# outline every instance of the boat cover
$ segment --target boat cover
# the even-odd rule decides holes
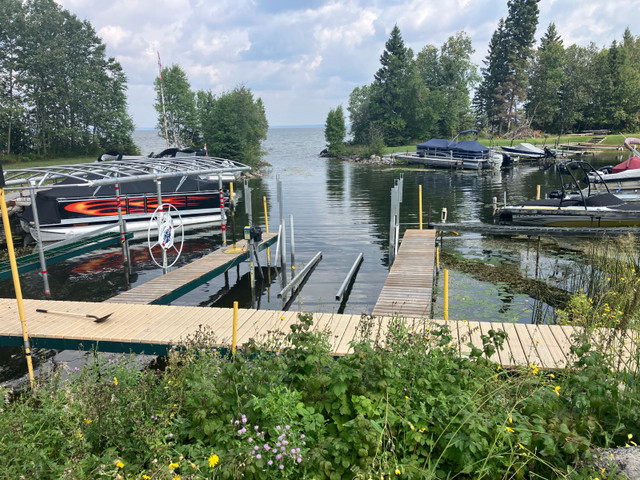
[[[612,173],[619,173],[627,170],[634,169],[640,169],[640,158],[632,155],[629,159],[617,165],[612,168]]]
[[[443,150],[447,151],[452,150],[455,154],[456,152],[469,153],[482,153],[486,152],[490,149],[474,140],[465,140],[457,142],[444,139],[438,139],[434,138],[417,145],[417,150]]]
[[[446,139],[441,139],[433,138],[416,146],[418,150],[425,149],[444,149],[448,150],[457,143]]]

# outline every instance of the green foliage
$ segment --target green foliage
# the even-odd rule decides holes
[[[107,58],[104,45],[90,24],[77,18],[52,0],[33,0],[26,2],[7,0],[0,4],[0,72],[0,140],[3,152],[16,154],[33,153],[45,155],[68,154],[92,154],[100,150],[117,149],[125,153],[137,153],[131,138],[133,123],[126,111],[126,78],[119,64],[112,58]]]
[[[198,91],[197,100],[197,109],[204,142],[207,146],[210,155],[237,160],[249,165],[258,165],[262,154],[261,141],[266,139],[268,127],[264,106],[260,98],[254,99],[252,91],[241,85],[230,92],[225,92],[217,96],[210,92]]]
[[[615,364],[619,350],[601,347],[598,338],[586,336],[575,339],[572,361],[563,372],[545,372],[536,364],[506,371],[488,359],[504,346],[505,332],[491,330],[482,336],[483,346],[460,356],[447,324],[393,319],[384,338],[379,336],[380,326],[373,318],[363,317],[350,354],[335,359],[331,354],[330,333],[314,329],[311,315],[302,313],[288,334],[274,334],[263,343],[249,342],[234,355],[216,349],[217,341],[210,331],[202,330],[169,353],[164,370],[140,369],[132,357],[114,361],[97,354],[90,365],[67,381],[56,375],[40,380],[36,391],[11,398],[5,390],[0,416],[0,455],[4,458],[3,473],[7,478],[190,478],[313,478],[320,479],[365,478],[448,478],[481,479],[506,478],[614,478],[588,467],[590,447],[623,445],[631,441],[633,433],[640,431],[638,373]]]
[[[329,111],[325,125],[325,139],[327,142],[327,148],[330,155],[342,155],[345,151],[345,147],[344,142],[346,131],[345,121],[342,106],[338,106],[338,107]]]
[[[154,85],[156,93],[156,101],[154,108],[158,114],[156,127],[159,133],[163,138],[167,135],[170,142],[180,148],[184,146],[193,146],[201,143],[196,111],[195,95],[191,90],[186,74],[177,64],[162,69],[161,77],[156,78]]]

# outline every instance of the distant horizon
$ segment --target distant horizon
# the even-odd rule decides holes
[[[269,129],[294,128],[321,128],[325,126],[321,124],[304,124],[302,125],[277,125],[269,126]],[[155,131],[158,130],[154,127],[135,127],[133,131]]]

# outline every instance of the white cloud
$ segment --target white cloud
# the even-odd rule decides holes
[[[155,120],[153,83],[158,73],[157,52],[161,53],[163,66],[178,64],[184,69],[194,90],[209,89],[216,93],[244,84],[264,100],[270,125],[324,123],[328,110],[340,104],[346,107],[351,89],[371,82],[390,31],[397,24],[407,45],[416,53],[429,43],[439,47],[451,36],[463,30],[471,37],[475,51],[473,61],[479,65],[487,53],[488,44],[500,18],[507,15],[506,0],[393,0],[383,2],[379,0],[261,0],[113,0],[106,2],[91,0],[55,0],[83,20],[88,19],[107,46],[107,52],[121,63],[129,81],[128,93],[130,112],[137,126],[154,126]],[[541,0],[539,26],[535,37],[538,41],[552,20],[567,46],[575,43],[586,46],[592,40],[601,48],[620,38],[628,25],[634,35],[633,15],[640,10],[640,0],[611,0],[604,3],[594,0]]]

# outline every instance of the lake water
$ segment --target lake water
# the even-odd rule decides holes
[[[423,222],[427,223],[429,208],[433,220],[439,219],[443,208],[447,210],[449,222],[492,222],[494,196],[501,202],[505,193],[508,203],[534,198],[538,184],[545,193],[557,187],[557,175],[553,169],[544,170],[534,165],[520,165],[509,170],[484,172],[429,170],[418,168],[373,166],[318,157],[319,152],[325,147],[323,128],[272,128],[264,145],[269,165],[262,176],[249,180],[254,224],[265,226],[263,199],[266,199],[270,232],[276,231],[281,214],[286,223],[288,256],[290,252],[290,216],[293,216],[296,272],[321,251],[322,259],[288,309],[296,311],[329,312],[342,311],[334,296],[360,252],[365,257],[343,311],[352,314],[370,314],[389,270],[389,233],[391,189],[400,177],[404,178],[403,201],[400,208],[401,233],[408,228],[418,228],[418,191],[421,184],[423,192]],[[529,239],[509,239],[465,233],[444,236],[443,249],[460,257],[478,260],[485,264],[512,264],[524,277],[538,276],[551,282],[561,279],[566,284],[580,258],[570,251],[574,242],[545,240],[539,252]],[[492,283],[452,270],[449,274],[449,319],[462,319],[530,322],[534,319],[550,320],[552,310],[529,296],[510,292],[506,282]],[[101,301],[125,289],[119,249],[112,249],[91,254],[48,268],[53,299]],[[258,296],[251,298],[249,284],[249,267],[246,263],[228,273],[229,284],[221,276],[177,300],[174,304],[227,307],[237,300],[242,308],[283,309],[283,302],[276,297],[282,285],[275,275],[258,286]],[[189,235],[185,242],[185,250],[177,265],[184,264],[222,245],[219,232],[204,231]],[[131,280],[134,286],[161,274],[161,270],[151,262],[144,243],[133,244],[134,271]],[[0,353],[0,382],[24,375],[24,362],[20,349],[1,348]],[[166,142],[153,131],[135,131],[134,140],[144,154],[163,150]],[[21,276],[24,298],[43,298],[41,277],[35,272]],[[58,361],[77,362],[77,352],[39,352],[36,356],[36,364],[53,355]],[[238,239],[247,220],[244,201],[241,197],[235,216],[235,233]],[[435,316],[442,317],[442,283],[440,279],[434,310]],[[588,158],[598,164],[617,162],[616,156]],[[3,296],[11,296],[13,288],[9,282],[1,282],[0,287]],[[282,204],[278,204],[278,179],[282,187]],[[264,268],[267,262],[264,252],[259,259]],[[243,185],[235,185],[235,191],[243,191]],[[276,253],[272,247],[271,262]]]

